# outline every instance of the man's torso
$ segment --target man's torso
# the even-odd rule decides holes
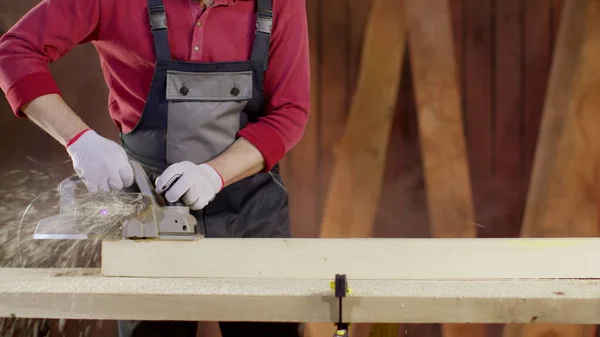
[[[130,1],[111,1],[101,2],[99,33],[100,40],[94,42],[99,54],[101,64],[109,89],[109,110],[118,127],[127,132],[136,124],[140,116],[151,83],[154,70],[154,45],[148,17],[146,0],[132,0]],[[167,17],[169,43],[172,59],[196,62],[213,62],[244,61],[249,59],[254,39],[256,18],[254,1],[232,0],[213,0],[213,5],[206,8],[201,3],[188,0],[163,0]]]

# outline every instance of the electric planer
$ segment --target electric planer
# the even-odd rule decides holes
[[[130,200],[133,194],[139,206],[134,214],[122,220],[122,225],[114,224],[110,227],[120,228],[122,239],[153,239],[176,240],[194,240],[204,236],[197,231],[197,221],[190,211],[189,207],[180,202],[170,204],[163,196],[156,193],[153,185],[140,163],[134,160],[130,160],[134,174],[134,183],[140,192],[133,193],[117,192],[117,197]],[[47,217],[38,222],[32,238],[37,239],[73,239],[84,240],[110,234],[103,231],[95,232],[86,230],[88,227],[81,225],[81,220],[77,215],[78,202],[75,193],[76,185],[83,183],[79,177],[75,176],[63,180],[59,185],[60,209],[58,215]],[[102,217],[111,212],[111,209],[104,209],[91,216],[97,217],[96,221],[103,221]],[[90,219],[86,214],[86,221],[94,221],[94,218]],[[174,179],[170,184],[170,186],[178,180]]]

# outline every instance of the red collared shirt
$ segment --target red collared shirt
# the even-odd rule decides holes
[[[126,132],[134,126],[140,117],[149,90],[154,68],[154,47],[147,14],[147,0],[43,0],[0,38],[0,86],[17,117],[26,117],[20,110],[23,105],[41,95],[60,92],[49,70],[48,63],[56,60],[78,44],[92,42],[98,51],[102,68],[109,90],[109,114],[119,129]],[[266,116],[240,131],[239,135],[253,143],[263,155],[268,170],[300,140],[308,120],[310,103],[310,78],[307,23],[304,0],[273,0],[274,15],[268,69],[265,74]],[[164,0],[169,26],[169,42],[173,59],[201,62],[241,61],[249,59],[255,32],[255,2],[250,0],[216,0],[206,9],[192,0]]]

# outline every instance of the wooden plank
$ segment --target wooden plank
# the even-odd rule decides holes
[[[337,320],[337,301],[327,281],[315,279],[298,280],[280,279],[179,279],[117,278],[102,277],[98,270],[10,269],[0,269],[0,316],[29,318],[104,319],[224,321],[276,321],[333,322]],[[348,322],[414,323],[431,322],[555,322],[600,323],[600,280],[459,280],[453,281],[431,280],[364,280],[349,282],[353,292],[344,301],[345,309],[343,319]]]
[[[334,149],[334,160],[331,179],[322,180],[328,188],[321,223],[320,237],[367,237],[371,235],[381,191],[382,179],[385,166],[385,158],[391,126],[395,111],[395,106],[400,78],[405,36],[402,16],[403,2],[394,0],[374,0],[372,4],[362,46],[361,66],[347,122],[340,142]],[[313,337],[330,334],[334,328],[330,326],[322,326],[306,325],[307,335]],[[324,124],[330,133],[331,124]]]
[[[523,3],[523,20],[524,24],[523,39],[524,56],[523,63],[523,85],[524,107],[522,121],[523,132],[522,149],[523,172],[522,196],[524,205],[530,181],[534,157],[538,139],[541,116],[543,111],[553,53],[553,44],[554,38],[552,34],[551,14],[552,2],[547,0],[530,0]]]
[[[521,122],[523,95],[521,66],[522,58],[522,37],[521,10],[522,2],[518,0],[505,0],[496,3],[495,37],[494,74],[494,140],[495,155],[493,167],[496,199],[493,226],[489,226],[479,229],[479,237],[515,237],[519,235],[520,226],[523,207],[522,190],[518,187],[521,180],[521,157],[515,154],[521,150]]]
[[[348,24],[349,30],[348,61],[348,78],[349,82],[348,89],[349,97],[347,110],[350,110],[351,97],[354,95],[359,75],[362,49],[364,41],[366,27],[371,7],[374,0],[348,0],[349,19]]]
[[[521,235],[525,237],[540,236],[548,237],[563,236],[573,236],[577,237],[598,236],[598,172],[597,168],[599,135],[597,130],[600,125],[600,116],[597,112],[600,102],[596,94],[600,88],[600,66],[597,61],[600,57],[600,46],[596,43],[600,37],[600,3],[592,0],[566,1],[554,57],[534,164]],[[508,326],[503,336],[544,336],[549,335],[565,337],[593,336],[595,327],[532,325],[532,326]]]
[[[493,39],[492,32],[494,15],[491,0],[464,0],[462,5],[463,11],[463,44],[464,85],[462,88],[464,92],[464,111],[465,129],[467,141],[469,162],[473,191],[474,204],[477,222],[485,227],[493,226],[494,210],[496,204],[493,198],[493,179],[492,172],[494,151],[493,144],[493,84]]]
[[[107,276],[152,277],[222,277],[326,279],[333,280],[335,273],[346,273],[350,279],[438,279],[535,278],[600,278],[600,239],[592,238],[553,239],[549,238],[483,239],[390,239],[361,238],[349,239],[237,239],[214,238],[194,241],[171,241],[163,240],[141,241],[123,240],[102,242],[102,274]]]
[[[349,93],[347,103],[347,111],[350,111],[353,97],[356,91],[360,69],[362,49],[365,35],[366,27],[373,0],[347,0],[347,6],[349,18],[348,25],[348,52],[347,50],[348,60],[347,64],[348,72],[348,78],[349,82],[347,88]],[[366,337],[369,335],[370,323],[360,323],[352,326],[352,337]],[[321,333],[327,331],[325,327]]]
[[[399,328],[399,324],[381,323],[383,324],[374,324],[370,330],[368,336],[371,337],[393,337],[398,336]]]
[[[593,325],[585,325],[567,324],[559,322],[545,322],[547,323],[533,324],[510,324],[506,325],[502,336],[520,336],[543,337],[549,336],[556,337],[590,337],[594,336],[595,326]]]
[[[407,13],[412,67],[414,79],[422,153],[424,167],[431,232],[433,236],[445,238],[476,237],[476,232],[470,180],[462,113],[459,82],[455,58],[454,43],[450,6],[446,0],[407,0]],[[485,332],[485,325],[459,325],[451,324],[442,326],[443,337],[484,336]]]
[[[408,23],[411,59],[415,89],[419,127],[429,210],[430,226],[435,237],[472,237],[476,236],[471,191],[471,187],[462,118],[462,113],[454,53],[454,47],[450,17],[450,9],[446,0],[407,0],[407,10],[406,19]]]
[[[346,0],[320,0],[319,26],[320,34],[318,42],[319,46],[319,60],[318,58],[320,88],[319,97],[319,109],[322,113],[318,117],[319,163],[319,179],[317,199],[319,220],[321,218],[327,195],[327,187],[330,182],[335,160],[335,147],[343,135],[348,113],[347,106],[351,94],[348,89],[349,78],[348,67],[349,58],[348,53],[349,26],[350,20]]]
[[[553,43],[553,47],[557,37],[560,25],[561,18],[564,5],[564,0],[554,0],[552,4],[551,11],[552,15],[551,22],[551,40]]]
[[[428,223],[425,184],[422,169],[418,129],[409,56],[405,54],[396,115],[393,122],[386,158],[386,166],[384,176],[384,182],[375,225],[372,232],[372,237],[412,237],[425,238],[430,237]],[[439,335],[429,333],[435,329],[428,329],[429,325],[435,326],[435,324],[411,324],[410,328],[413,335],[423,337],[439,337]],[[364,333],[360,336],[368,337],[370,333],[384,337],[388,333],[395,337],[390,329],[373,324],[373,331],[361,331],[362,326],[353,332],[353,336]],[[409,327],[401,328],[408,331]]]
[[[600,100],[595,94],[600,88],[599,80],[600,66],[596,61],[600,55],[600,45],[595,44],[600,36],[600,14],[600,4],[592,0],[568,1],[564,19],[556,48],[541,127],[523,227],[522,235],[527,237],[540,235],[549,236],[595,236],[599,234],[597,226],[598,212],[597,204],[598,196],[597,168],[593,164],[598,158],[598,146],[600,135],[597,130],[600,125],[600,114],[596,113],[600,104]]]
[[[463,72],[464,68],[463,62],[464,44],[463,40],[464,36],[463,27],[463,0],[449,0],[449,4],[452,12],[451,17],[452,29],[454,45],[455,59],[457,70],[458,79],[460,84],[461,89],[463,86],[463,80],[464,76]]]
[[[395,107],[400,79],[405,36],[402,16],[403,2],[394,0],[374,0],[365,36],[359,80],[344,134],[335,152],[335,162],[331,181],[329,185],[325,208],[321,224],[321,237],[367,237],[371,235],[381,191],[382,181],[385,165],[385,157],[392,123],[395,112]]]
[[[404,59],[397,111],[392,127],[392,131],[387,152],[387,160],[384,178],[384,184],[377,214],[376,224],[373,231],[373,237],[388,237],[427,238],[431,236],[428,221],[426,191],[423,173],[417,117],[413,88],[413,81],[408,54]]]
[[[529,0],[522,3],[523,26],[522,37],[523,46],[522,67],[522,84],[523,108],[521,120],[522,133],[521,148],[522,173],[520,188],[521,192],[521,204],[523,208],[526,203],[527,191],[530,181],[535,151],[539,133],[538,132],[545,99],[552,56],[556,29],[553,29],[552,20],[552,8],[553,2],[545,0]],[[504,336],[520,336],[522,326],[505,326]],[[559,334],[560,337],[565,337],[570,335]],[[576,331],[574,336],[581,336]]]
[[[319,63],[320,47],[318,40],[320,23],[319,18],[320,0],[307,0],[306,5],[309,34],[309,39],[311,82],[311,98],[310,115],[307,126],[302,139],[286,158],[287,178],[284,182],[288,187],[290,202],[290,213],[292,233],[293,237],[314,237],[318,236],[321,207],[319,201],[320,186],[318,173],[320,169],[319,160],[319,148],[318,122],[321,112],[319,108],[321,88],[319,78]]]

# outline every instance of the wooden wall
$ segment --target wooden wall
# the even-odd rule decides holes
[[[449,0],[451,4],[462,100],[479,237],[518,237],[553,50],[563,0]],[[293,231],[296,237],[317,237],[332,164],[332,153],[342,133],[356,81],[364,30],[371,0],[307,0],[311,45],[313,84],[313,108],[309,126],[302,141],[283,161],[282,168],[287,187],[290,192]],[[430,235],[409,61],[406,57],[396,116],[389,148],[384,188],[373,237],[426,237]],[[116,132],[106,114],[106,91],[93,49],[87,46],[76,49],[51,67],[68,101],[99,133],[115,138]],[[3,157],[0,169],[7,170],[23,164],[24,155],[54,163],[66,158],[63,149],[26,121],[13,119],[5,101],[0,100],[0,151]],[[0,34],[9,28],[36,0],[18,1],[0,0]],[[402,330],[407,336],[441,337],[438,325],[411,325]],[[500,336],[500,327],[490,327],[490,336]]]
[[[515,237],[519,235],[553,52],[563,0],[451,0],[453,30],[472,183],[478,237]],[[294,234],[300,237],[317,237],[332,166],[332,153],[343,132],[356,81],[364,30],[371,0],[308,1],[308,6],[312,49],[314,102],[311,122],[301,143],[288,155],[283,164],[284,176],[290,191]],[[425,187],[420,150],[410,63],[407,50],[398,105],[389,147],[384,186],[373,237],[430,237]],[[441,328],[436,324],[411,324],[400,328],[401,335],[425,337],[442,337]],[[502,325],[489,325],[488,336],[502,336]],[[358,329],[359,336],[367,336],[367,328]]]
[[[543,105],[553,48],[563,0],[450,0],[453,13],[453,26],[462,94],[462,101],[477,221],[480,237],[514,237],[518,235]],[[283,167],[292,202],[294,233],[302,237],[317,237],[324,196],[330,175],[333,149],[342,132],[356,81],[364,29],[371,0],[308,0],[312,48],[314,102],[310,124],[302,141],[284,160]],[[389,151],[384,191],[374,236],[425,237],[429,235],[419,143],[409,63],[407,59]]]

